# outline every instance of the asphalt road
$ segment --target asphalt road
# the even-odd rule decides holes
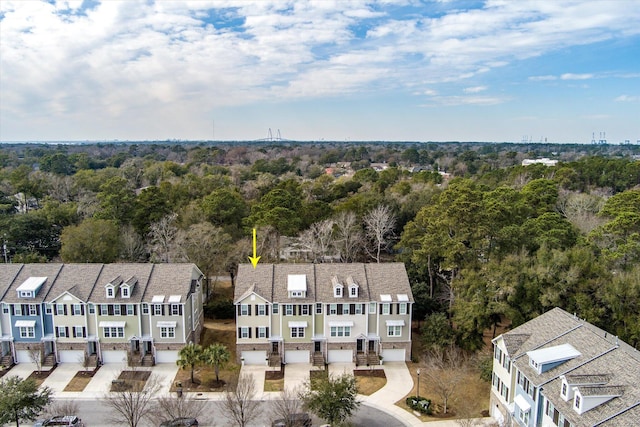
[[[75,400],[79,407],[78,415],[85,423],[87,427],[121,427],[121,424],[110,421],[113,415],[113,410],[100,401],[92,400]],[[374,408],[362,405],[351,421],[353,426],[362,427],[404,427],[403,423],[384,412]],[[215,401],[207,401],[204,415],[197,416],[201,427],[230,427],[234,424],[224,417],[224,413],[221,402]],[[255,421],[248,425],[248,427],[269,427],[273,417],[270,410],[271,403],[263,400],[260,404],[260,414]],[[146,420],[137,427],[156,427]],[[325,422],[314,418],[314,426],[321,425]]]

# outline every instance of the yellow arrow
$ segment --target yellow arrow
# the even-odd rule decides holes
[[[248,257],[252,264],[254,269],[255,269],[261,257],[256,255],[257,250],[256,235],[256,230],[257,229],[253,228],[253,257]]]

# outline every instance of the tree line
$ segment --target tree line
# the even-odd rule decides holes
[[[172,262],[195,262],[208,277],[235,273],[235,268],[251,254],[251,228],[257,228],[259,254],[262,262],[278,262],[285,246],[296,245],[298,256],[314,262],[374,262],[397,260],[406,262],[416,300],[414,315],[419,321],[436,314],[445,316],[441,339],[472,350],[482,347],[482,331],[506,323],[516,326],[555,306],[571,311],[637,347],[640,343],[640,287],[638,261],[640,254],[640,165],[637,146],[591,146],[540,144],[398,143],[216,144],[173,144],[4,145],[0,149],[0,234],[8,262]],[[556,166],[521,165],[522,159],[544,156],[560,160]]]

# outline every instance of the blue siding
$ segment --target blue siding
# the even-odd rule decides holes
[[[15,342],[38,342],[43,338],[42,329],[42,322],[40,316],[20,316],[13,315],[11,318],[11,324],[12,334]],[[15,327],[15,323],[20,320],[35,321],[34,330],[35,334],[33,338],[22,338],[20,335],[20,328]]]

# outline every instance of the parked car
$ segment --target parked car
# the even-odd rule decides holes
[[[176,418],[170,421],[166,421],[160,424],[160,427],[174,427],[193,426],[197,426],[199,425],[197,419],[193,418],[183,417],[179,417],[181,418]]]
[[[272,427],[289,427],[287,426],[296,427],[311,427],[312,423],[311,419],[308,413],[295,413],[297,414],[292,414],[287,417],[289,422],[288,424],[286,419],[279,419],[272,422]]]
[[[66,415],[64,416],[55,416],[51,418],[44,420],[37,421],[34,425],[34,427],[64,426],[71,427],[85,427],[85,425],[79,417],[70,415]]]

